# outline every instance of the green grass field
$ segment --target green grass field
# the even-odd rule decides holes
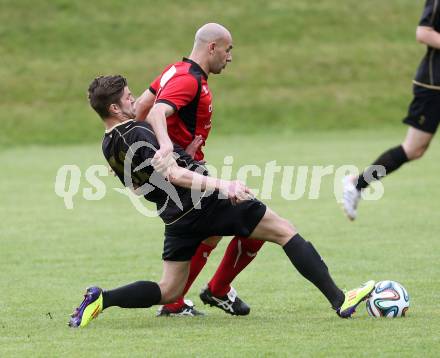
[[[0,79],[0,119],[5,129],[0,134],[0,147],[15,144],[58,144],[93,143],[100,134],[101,125],[86,103],[86,88],[97,74],[121,73],[126,75],[135,94],[140,94],[167,64],[189,55],[195,30],[205,22],[216,21],[230,27],[234,40],[233,62],[221,76],[210,76],[210,87],[214,94],[215,133],[300,131],[321,129],[393,127],[402,115],[411,97],[411,81],[424,50],[415,40],[415,29],[423,4],[423,0],[371,0],[362,4],[355,0],[321,0],[312,2],[305,0],[276,0],[270,2],[259,0],[215,0],[207,2],[199,0],[156,1],[116,0],[81,1],[54,0],[2,0],[0,15]]]
[[[161,272],[162,226],[159,219],[145,218],[136,212],[126,198],[110,189],[119,185],[114,177],[104,178],[109,193],[100,201],[86,201],[79,195],[74,198],[74,209],[69,211],[53,191],[56,171],[63,164],[77,164],[83,172],[90,164],[104,164],[97,145],[86,145],[14,149],[0,154],[0,162],[8,174],[0,179],[0,196],[2,200],[0,230],[2,237],[0,294],[0,356],[264,356],[437,356],[440,346],[438,292],[440,285],[438,260],[439,244],[438,198],[440,194],[437,164],[440,159],[438,142],[434,144],[424,159],[408,166],[385,180],[385,195],[381,201],[361,202],[359,221],[351,224],[344,216],[333,198],[332,177],[324,178],[320,200],[303,199],[287,203],[276,192],[269,205],[296,224],[302,234],[314,243],[325,259],[340,286],[350,288],[367,279],[394,279],[404,284],[411,295],[411,306],[407,319],[369,319],[363,305],[352,321],[340,320],[330,309],[325,299],[294,270],[282,251],[274,245],[266,244],[256,259],[234,283],[239,293],[252,307],[251,315],[243,318],[231,317],[216,309],[201,307],[198,291],[214,271],[226,246],[227,239],[214,251],[205,269],[188,295],[208,316],[198,319],[161,319],[154,317],[155,310],[126,310],[111,308],[85,329],[71,330],[66,324],[71,311],[80,301],[83,290],[87,285],[96,284],[109,288],[140,279],[159,279]],[[366,165],[381,149],[398,142],[405,130],[403,126],[397,132],[382,132],[379,138],[371,132],[323,133],[279,137],[276,142],[272,135],[237,136],[227,140],[231,149],[225,150],[223,136],[214,137],[207,152],[212,164],[221,165],[224,153],[235,155],[237,165],[250,162],[260,165],[276,158],[279,164],[339,165],[344,164]],[[89,185],[82,181],[80,190]]]
[[[198,290],[210,279],[227,245],[227,238],[217,248],[188,296],[208,315],[200,319],[155,319],[154,310],[109,310],[84,330],[68,329],[67,319],[87,285],[96,284],[109,288],[140,279],[159,279],[161,274],[162,226],[159,219],[143,218],[126,198],[112,189],[120,186],[113,177],[104,178],[108,192],[101,201],[85,201],[81,191],[89,186],[82,177],[79,193],[74,198],[74,210],[67,210],[53,188],[58,167],[67,164],[79,165],[83,175],[90,164],[105,164],[99,148],[103,125],[87,104],[86,90],[91,80],[99,74],[121,73],[127,76],[134,95],[140,94],[166,65],[190,53],[195,29],[209,21],[219,22],[230,28],[234,39],[233,62],[221,76],[210,76],[210,87],[214,94],[213,130],[206,149],[208,162],[220,168],[225,155],[234,155],[234,173],[240,164],[261,164],[277,159],[279,165],[330,165],[355,164],[362,169],[386,149],[401,142],[407,129],[400,122],[411,98],[411,80],[425,48],[415,42],[415,30],[424,0],[315,0],[245,0],[103,1],[34,0],[0,1],[0,161],[2,172],[0,187],[0,357],[124,356],[235,356],[352,356],[437,357],[440,349],[438,293],[440,289],[439,242],[439,144],[436,138],[425,157],[384,179],[385,195],[380,201],[361,202],[359,221],[350,224],[341,212],[333,195],[333,177],[324,177],[320,198],[285,201],[276,189],[268,205],[296,224],[302,234],[319,249],[340,287],[351,288],[368,279],[394,279],[404,284],[412,297],[408,318],[392,320],[370,319],[362,307],[352,321],[339,320],[315,288],[296,273],[280,248],[267,243],[256,259],[234,283],[241,297],[252,306],[251,316],[238,318],[200,305]],[[259,178],[248,181],[251,187],[259,186]]]

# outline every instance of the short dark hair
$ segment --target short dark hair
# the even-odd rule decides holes
[[[122,75],[115,75],[113,76],[100,76],[94,79],[89,86],[88,91],[88,97],[91,107],[99,114],[102,119],[109,117],[109,106],[112,104],[119,104],[125,87],[127,86],[127,81]]]

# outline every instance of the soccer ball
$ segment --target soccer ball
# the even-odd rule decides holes
[[[397,282],[388,280],[377,282],[374,289],[366,302],[367,311],[370,316],[377,317],[392,317],[390,318],[404,316],[409,307],[409,296],[405,288]]]

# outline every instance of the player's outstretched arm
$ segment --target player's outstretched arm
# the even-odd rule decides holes
[[[176,165],[173,165],[169,170],[168,178],[172,184],[186,188],[198,189],[204,191],[212,191],[217,190],[219,191],[234,203],[235,203],[253,198],[251,191],[241,181],[230,181],[202,175]]]
[[[417,41],[431,47],[438,49],[440,49],[440,33],[434,30],[434,28],[425,26],[418,26],[416,32],[416,37]]]

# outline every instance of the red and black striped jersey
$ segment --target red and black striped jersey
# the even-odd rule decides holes
[[[185,148],[190,144],[196,135],[201,135],[203,139],[203,144],[196,153],[194,159],[198,161],[203,160],[204,156],[202,149],[209,134],[211,127],[212,105],[212,96],[207,83],[208,76],[197,63],[184,57],[183,61],[167,66],[160,76],[157,77],[151,84],[149,88],[152,93],[156,96],[155,103],[165,103],[173,107],[175,111],[172,115],[167,118],[167,127],[170,138],[173,142]]]

